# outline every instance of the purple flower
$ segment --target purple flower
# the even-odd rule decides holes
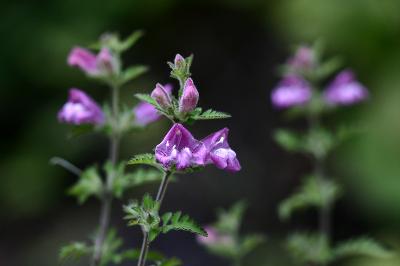
[[[158,83],[156,84],[156,88],[152,91],[151,96],[154,100],[155,99],[158,104],[163,108],[169,108],[171,105],[171,99],[170,95],[172,91],[172,87],[169,85],[164,88],[165,87]]]
[[[204,144],[207,150],[206,164],[210,164],[213,163],[216,167],[230,171],[235,172],[240,170],[241,166],[236,156],[236,154],[230,147],[228,143],[228,135],[229,131],[228,127],[218,131],[212,134],[201,140]]]
[[[140,102],[140,103],[136,105],[133,111],[135,118],[135,122],[137,125],[144,126],[156,121],[161,117],[157,110],[156,110],[154,106],[146,102]]]
[[[344,70],[338,74],[332,82],[328,86],[324,93],[324,98],[327,103],[333,105],[351,105],[364,100],[368,98],[368,92],[366,88],[360,83],[356,80],[352,71],[348,70]]]
[[[311,89],[309,85],[305,80],[298,76],[294,75],[290,75],[285,77],[272,92],[271,97],[272,102],[275,107],[282,108],[286,108],[298,105],[302,105],[306,103],[310,100],[312,94]]]
[[[310,47],[306,46],[302,46],[297,49],[297,50],[294,56],[289,59],[287,63],[290,66],[295,70],[304,70],[313,68],[315,65],[315,56],[314,52]]]
[[[157,121],[161,116],[154,106],[146,102],[140,102],[133,110],[135,117],[135,123],[141,126],[145,126],[149,124],[150,123]],[[172,92],[172,85],[168,84],[167,84],[163,87],[164,90],[168,95],[169,98]],[[163,85],[157,84],[158,85],[162,86]],[[152,96],[154,92],[155,91],[153,91]]]
[[[85,93],[78,89],[72,88],[69,92],[69,96],[68,100],[61,109],[58,114],[58,120],[61,122],[73,124],[77,125],[84,124],[104,124],[104,115],[101,109],[96,102]]]
[[[182,113],[186,113],[191,111],[196,108],[198,102],[199,96],[199,94],[195,85],[194,84],[193,80],[190,78],[188,78],[185,83],[184,86],[182,94],[179,100],[179,111]]]
[[[228,235],[219,233],[213,226],[207,226],[204,228],[208,235],[207,237],[197,235],[196,238],[199,243],[203,245],[232,245],[234,241],[232,237]]]
[[[195,139],[189,131],[180,124],[178,123],[172,126],[172,127],[159,145],[156,146],[155,151],[155,155],[157,160],[162,164],[164,168],[169,169],[175,164],[178,170],[183,170],[189,167],[193,166],[204,165],[207,150],[203,143]]]
[[[68,57],[68,63],[70,66],[74,66],[79,68],[87,74],[91,76],[96,76],[109,75],[115,73],[117,70],[117,64],[116,60],[111,53],[109,49],[103,47],[100,52],[96,55],[86,49],[78,47],[73,48]]]

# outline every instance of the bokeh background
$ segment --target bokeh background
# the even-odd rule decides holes
[[[293,44],[314,42],[317,38],[325,41],[327,55],[342,54],[346,65],[356,70],[358,77],[372,92],[368,103],[343,110],[325,119],[328,124],[362,125],[363,133],[340,146],[329,161],[331,171],[344,186],[346,193],[335,209],[334,222],[335,241],[366,233],[396,250],[400,245],[400,2],[396,0],[303,0],[259,1],[221,0],[175,1],[157,0],[83,1],[82,0],[3,1],[0,5],[0,119],[2,127],[0,172],[0,266],[56,266],[59,247],[73,240],[84,240],[98,222],[98,202],[94,199],[79,208],[74,199],[64,194],[76,178],[58,167],[49,165],[49,159],[55,155],[63,157],[83,168],[97,161],[103,162],[107,154],[107,139],[93,135],[67,139],[68,127],[57,122],[56,113],[67,97],[67,88],[77,87],[87,91],[100,102],[108,96],[109,90],[88,80],[77,70],[66,66],[66,57],[72,46],[90,44],[104,31],[118,31],[123,37],[137,29],[145,29],[146,35],[125,57],[127,64],[146,64],[151,68],[150,72],[125,88],[123,93],[126,104],[134,104],[134,92],[150,91],[156,82],[170,82],[166,61],[171,60],[177,52],[187,55],[194,53],[193,75],[201,95],[200,105],[229,112],[234,116],[230,120],[197,123],[193,128],[194,134],[200,137],[227,125],[231,130],[230,142],[239,155],[243,168],[239,174],[229,174],[210,168],[200,174],[186,176],[171,186],[165,200],[165,208],[172,210],[182,209],[204,224],[214,221],[216,207],[227,207],[238,199],[247,199],[250,205],[243,227],[244,232],[262,232],[268,236],[268,242],[246,258],[246,265],[285,266],[292,265],[281,244],[289,230],[314,227],[315,215],[312,211],[299,215],[291,223],[281,223],[276,215],[277,204],[294,190],[303,174],[311,169],[307,158],[283,152],[271,139],[274,128],[285,126],[304,127],[302,122],[285,122],[282,114],[271,107],[268,95],[277,81],[276,66],[285,61]],[[162,237],[153,246],[169,255],[182,258],[184,265],[197,266],[229,265],[227,263],[206,253],[190,234],[174,233]],[[150,126],[147,134],[132,134],[124,140],[123,158],[152,149],[169,127],[167,122],[158,122]],[[141,232],[127,228],[122,218],[121,201],[114,204],[113,223],[124,236],[126,245],[139,245]],[[383,261],[363,258],[341,261],[338,265],[400,265],[400,258]],[[132,192],[131,197],[140,197],[144,191],[154,191],[156,186],[148,186]]]

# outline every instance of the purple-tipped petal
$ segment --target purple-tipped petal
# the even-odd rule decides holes
[[[185,113],[189,112],[195,109],[197,105],[199,97],[199,94],[195,85],[194,84],[193,80],[190,78],[186,80],[182,94],[179,100],[179,110],[180,112]]]
[[[209,164],[213,163],[217,167],[229,171],[236,172],[241,170],[241,166],[237,158],[236,154],[230,147],[228,141],[229,128],[225,128],[218,131],[208,136],[202,140],[208,152],[206,159],[206,163]]]
[[[71,51],[68,57],[68,65],[80,68],[83,71],[91,75],[94,75],[98,73],[96,55],[92,53],[88,50],[80,47],[76,47],[71,50]]]
[[[67,102],[58,113],[58,119],[60,122],[78,125],[83,124],[104,124],[104,115],[101,109],[94,100],[90,98],[87,94],[80,90],[74,88],[69,90],[69,98]]]
[[[204,165],[207,151],[203,143],[195,139],[189,131],[180,124],[174,124],[160,144],[156,146],[155,151],[155,155],[157,160],[167,169],[176,164],[177,170],[182,170],[192,166]]]
[[[169,93],[161,84],[157,83],[156,86],[156,88],[152,91],[151,96],[154,100],[155,99],[158,104],[163,108],[169,108],[171,105],[171,97],[170,99],[171,90]]]
[[[175,59],[174,57],[174,62],[175,68],[179,68],[178,69],[182,67],[184,65],[185,61],[184,57],[179,54],[176,54]]]
[[[271,99],[274,106],[278,108],[286,108],[299,105],[302,105],[308,102],[311,98],[312,93],[309,84],[305,80],[298,76],[291,75],[286,77],[285,77],[271,93]]]
[[[333,81],[327,88],[324,93],[324,98],[327,103],[333,105],[351,105],[362,101],[367,99],[369,94],[367,89],[360,83],[356,80],[352,71],[348,70],[344,70],[337,75]]]

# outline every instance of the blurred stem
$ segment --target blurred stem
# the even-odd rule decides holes
[[[150,233],[144,230],[143,231],[143,238],[141,250],[137,266],[145,266],[147,254],[150,246],[149,234]],[[159,187],[158,192],[156,197],[156,201],[159,203],[159,207],[161,208],[162,202],[167,190],[169,180],[172,174],[173,173],[169,171],[165,171],[164,174],[163,178]]]
[[[102,251],[105,238],[106,234],[108,230],[110,221],[112,205],[113,195],[112,191],[113,187],[113,183],[115,176],[115,169],[117,164],[118,158],[120,139],[120,135],[118,126],[119,118],[119,86],[115,85],[111,85],[111,93],[112,97],[111,101],[112,105],[112,132],[110,136],[109,159],[113,166],[113,170],[106,178],[103,195],[101,203],[102,204],[100,213],[99,224],[99,230],[96,236],[93,256],[91,264],[92,266],[96,266],[100,265],[101,260],[102,256]]]
[[[52,157],[50,161],[51,164],[58,165],[62,167],[68,171],[74,174],[79,177],[81,175],[82,171],[82,170],[77,167],[70,162],[62,158],[58,157]]]
[[[319,228],[319,233],[325,236],[327,240],[329,245],[331,240],[331,211],[332,207],[330,203],[328,203],[319,209],[319,222],[318,220]],[[324,181],[325,182],[328,177],[325,174],[325,155],[321,154],[314,154],[315,161],[314,164],[314,174],[317,180],[321,187]],[[320,118],[320,114],[310,113],[308,116],[309,125],[309,129],[311,133],[312,132],[319,129],[321,125]]]

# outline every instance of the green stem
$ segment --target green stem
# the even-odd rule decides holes
[[[100,265],[101,260],[102,256],[102,251],[106,234],[108,230],[110,221],[112,206],[113,195],[112,192],[112,188],[115,176],[115,168],[117,164],[118,158],[119,149],[120,141],[120,135],[118,127],[119,113],[119,86],[111,86],[112,93],[112,129],[113,131],[110,137],[109,159],[113,166],[113,170],[107,177],[104,188],[103,196],[101,200],[101,208],[99,222],[99,230],[96,236],[94,243],[94,250],[92,259],[91,266],[96,266]]]
[[[137,266],[145,266],[148,250],[149,252],[150,243],[149,236],[149,232],[143,230],[143,237],[141,250]],[[161,209],[161,205],[164,197],[166,193],[170,177],[173,173],[169,171],[165,171],[164,174],[163,178],[159,187],[158,192],[156,198],[156,200],[159,204]]]

